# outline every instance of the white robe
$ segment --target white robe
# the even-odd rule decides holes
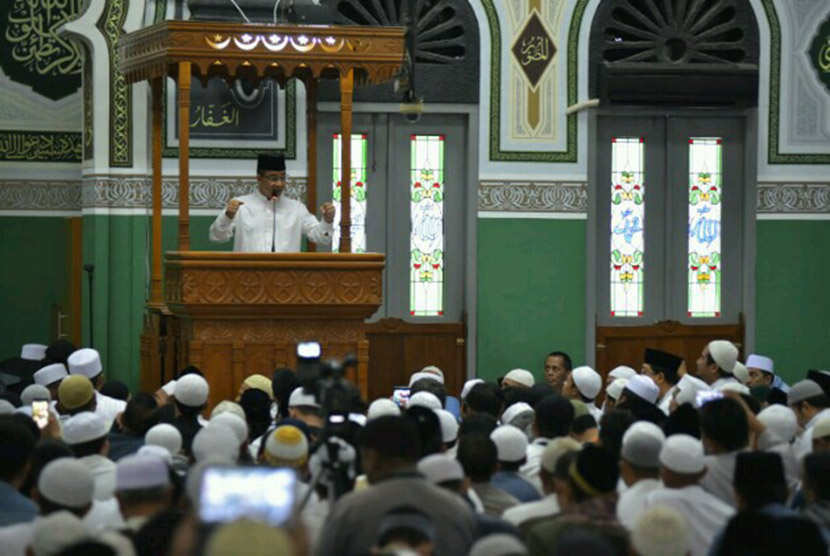
[[[94,492],[93,496],[95,500],[108,500],[114,496],[116,481],[116,464],[112,461],[105,457],[97,454],[95,454],[79,458],[79,461],[85,464],[92,472],[94,480]]]
[[[704,459],[707,470],[700,482],[702,488],[733,508],[737,506],[733,483],[734,472],[737,456],[743,450],[719,454],[707,455]]]
[[[502,514],[502,519],[509,522],[517,527],[526,521],[540,517],[557,515],[560,511],[560,507],[555,493],[551,493],[541,500],[522,504],[508,509]]]
[[[537,438],[528,445],[526,451],[526,462],[519,470],[521,475],[529,482],[541,493],[543,493],[543,489],[539,475],[541,466],[542,455],[550,439],[546,438]]]
[[[673,395],[677,388],[676,386],[672,386],[661,399],[657,403],[659,409],[666,415],[670,415],[670,406]]]
[[[617,504],[617,516],[621,524],[629,530],[633,530],[646,508],[646,497],[652,492],[662,487],[661,483],[658,479],[649,478],[642,479],[629,487],[620,494]]]
[[[307,236],[309,240],[317,244],[330,244],[333,232],[333,224],[317,220],[307,209],[303,203],[282,195],[276,201],[270,201],[257,191],[237,198],[243,203],[233,219],[228,218],[223,210],[210,227],[209,236],[211,242],[222,243],[234,238],[234,252],[271,252],[273,244],[275,253],[300,252],[302,236]]]
[[[651,492],[646,498],[646,508],[657,506],[669,506],[682,514],[686,522],[691,548],[691,556],[706,556],[716,534],[724,528],[735,513],[734,509],[714,496],[703,490],[700,486],[695,485],[678,489],[660,488]]]
[[[728,377],[720,378],[710,385],[710,389],[714,391],[728,384],[735,383],[740,383],[737,379],[731,376]]]
[[[109,430],[118,415],[124,411],[126,407],[126,402],[102,394],[96,391],[96,408],[95,413],[103,417],[107,425],[107,430]]]
[[[830,408],[825,408],[814,416],[804,427],[805,430],[801,437],[796,441],[795,452],[799,462],[801,462],[806,455],[812,453],[812,437],[813,429],[819,421],[825,418],[830,418]]]

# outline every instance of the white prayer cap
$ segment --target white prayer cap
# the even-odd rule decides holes
[[[825,417],[821,419],[814,425],[812,433],[812,439],[822,439],[830,436],[830,417]]]
[[[527,548],[520,540],[511,534],[503,533],[497,533],[482,537],[474,543],[469,552],[468,556],[519,556],[528,554]]]
[[[792,385],[788,394],[788,405],[793,405],[814,397],[820,396],[824,394],[824,391],[818,383],[809,379],[805,379]]]
[[[446,444],[457,440],[459,424],[454,415],[448,411],[443,409],[435,409],[433,410],[438,417],[440,422],[442,434],[442,442]]]
[[[578,391],[588,399],[593,400],[600,393],[602,386],[602,378],[594,369],[588,366],[580,366],[572,370],[572,379]]]
[[[686,374],[680,380],[677,385],[678,392],[675,398],[676,403],[679,406],[685,403],[694,403],[698,392],[702,391],[706,391],[710,389],[708,384],[696,377]]]
[[[35,383],[45,386],[48,386],[63,379],[69,374],[65,366],[61,363],[55,363],[43,367],[33,374],[33,379]]]
[[[660,453],[659,460],[662,465],[671,471],[682,474],[697,474],[705,470],[704,453],[702,443],[697,439],[689,435],[683,434],[676,434],[667,438]]]
[[[625,388],[628,382],[628,378],[616,378],[606,389],[606,395],[612,399],[617,401]]]
[[[89,466],[72,457],[62,457],[49,462],[42,470],[39,476],[37,485],[39,493],[48,500],[60,506],[76,509],[84,507],[92,502],[95,482],[92,472]]]
[[[139,448],[136,454],[144,456],[150,456],[161,460],[170,467],[172,465],[173,461],[171,453],[164,447],[156,445],[145,445]]]
[[[638,374],[633,368],[626,366],[616,366],[607,376],[612,377],[615,379],[624,378],[622,379],[627,379],[634,375]]]
[[[20,358],[25,360],[42,361],[46,356],[46,351],[48,346],[41,344],[31,343],[29,344],[24,344],[21,349],[21,353]]]
[[[647,468],[659,468],[659,459],[661,450],[666,439],[664,432],[655,424],[644,421],[638,421],[629,427],[623,435],[621,455],[623,459],[634,465]]]
[[[420,372],[440,377],[440,381],[443,385],[444,381],[444,374],[442,370],[438,367],[434,365],[428,365],[422,368]]]
[[[729,382],[718,387],[716,390],[722,392],[735,392],[746,395],[750,395],[750,391],[749,387],[745,385],[738,382]]]
[[[633,548],[639,556],[685,556],[689,554],[691,549],[688,530],[685,519],[682,514],[672,507],[656,505],[646,510],[640,517],[632,532],[631,543]]]
[[[423,379],[430,380],[443,384],[443,378],[433,374],[422,372],[416,372],[411,375],[409,382],[410,387],[416,382]]]
[[[547,444],[542,452],[541,467],[549,473],[554,473],[557,463],[562,456],[571,452],[579,452],[582,448],[582,444],[570,437],[560,437],[554,439]]]
[[[69,373],[75,375],[82,375],[92,379],[99,375],[103,369],[101,362],[100,356],[97,350],[90,348],[82,348],[74,352],[68,357],[67,362]]]
[[[246,440],[248,436],[248,425],[244,418],[242,418],[235,414],[230,412],[224,412],[212,418],[211,419],[208,426],[213,426],[216,424],[222,424],[228,426],[234,433],[236,437],[238,445],[241,446]]]
[[[749,380],[749,373],[747,367],[742,363],[737,360],[733,369],[733,376],[742,384],[747,384]]]
[[[72,416],[63,423],[63,440],[70,445],[76,445],[95,440],[106,436],[108,432],[106,422],[103,416],[93,412],[85,411]]]
[[[779,404],[773,404],[759,412],[757,416],[758,420],[769,429],[784,442],[788,443],[792,441],[796,434],[798,425],[796,416],[793,410],[786,406]]]
[[[709,355],[722,370],[727,373],[733,373],[734,367],[738,359],[739,351],[735,345],[726,340],[713,340],[708,345]]]
[[[365,427],[368,420],[366,416],[361,413],[352,412],[348,414],[348,420],[359,425],[361,427]]]
[[[442,409],[442,405],[438,397],[431,393],[426,391],[421,391],[410,396],[408,403],[408,407],[420,406],[435,410],[438,409]]]
[[[465,400],[471,389],[477,384],[486,382],[483,379],[477,378],[466,381],[462,389],[460,399]]]
[[[525,459],[528,443],[527,436],[519,429],[510,425],[501,425],[491,432],[490,438],[497,446],[498,460],[502,462],[518,462]]]
[[[16,409],[12,403],[4,399],[0,399],[0,415],[10,415],[14,413]]]
[[[42,400],[51,401],[51,393],[45,386],[38,384],[31,384],[24,389],[21,394],[21,401],[24,406],[29,406],[34,400]]]
[[[211,420],[220,414],[228,412],[241,418],[243,421],[246,420],[246,415],[244,410],[241,405],[235,402],[227,400],[224,400],[215,406],[210,415]]]
[[[395,416],[400,415],[400,409],[395,402],[387,398],[380,398],[375,400],[370,404],[367,412],[367,416],[369,420],[388,415]]]
[[[443,454],[433,454],[422,459],[418,462],[417,469],[430,483],[437,484],[449,481],[461,481],[465,478],[462,466],[456,459],[450,458]]]
[[[227,462],[236,462],[238,458],[240,450],[236,435],[231,428],[223,424],[216,423],[211,426],[202,428],[194,437],[192,445],[192,452],[195,459],[198,462],[202,461],[209,457],[215,457],[223,460]]]
[[[305,393],[303,387],[297,387],[291,394],[289,398],[289,407],[306,406],[319,408],[320,406],[313,394]]]
[[[528,413],[534,413],[533,408],[528,404],[524,402],[518,402],[509,406],[502,414],[502,423],[507,425],[512,424],[512,421],[521,415]]]
[[[60,553],[71,546],[91,538],[87,528],[77,516],[68,511],[63,510],[48,515],[33,521],[32,540],[30,546],[31,551],[34,556],[52,556]]]
[[[175,392],[176,380],[170,380],[160,388],[169,396],[174,396]]]
[[[774,374],[774,362],[771,358],[764,356],[755,354],[751,354],[746,361],[746,368],[754,368],[770,374]]]
[[[164,423],[156,425],[149,429],[145,435],[145,444],[159,446],[167,450],[171,456],[179,454],[181,450],[183,442],[180,431],[172,425]]]
[[[200,407],[205,405],[207,401],[209,393],[209,386],[206,380],[202,376],[192,373],[179,378],[176,382],[174,390],[174,395],[177,401],[182,404],[189,407]]]
[[[158,456],[137,454],[123,457],[116,464],[116,491],[149,489],[163,487],[170,483],[168,466],[164,460]]]
[[[652,379],[644,375],[635,375],[629,379],[625,389],[635,394],[647,402],[654,404],[659,396],[659,389]]]
[[[504,380],[510,380],[520,384],[527,387],[532,387],[535,383],[535,379],[533,375],[530,371],[523,369],[513,369],[504,376]]]
[[[308,453],[309,449],[308,440],[303,432],[298,428],[292,425],[283,425],[278,427],[267,436],[265,450],[265,459],[269,464],[277,466],[284,466],[288,465],[293,467],[302,466],[306,464],[308,460]]]

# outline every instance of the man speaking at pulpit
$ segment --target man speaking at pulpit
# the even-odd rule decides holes
[[[323,217],[321,221],[311,214],[303,203],[286,197],[284,193],[287,177],[284,157],[260,154],[257,160],[257,191],[228,201],[226,208],[216,219],[210,227],[209,236],[211,242],[222,243],[234,238],[234,252],[300,252],[303,234],[315,244],[331,244],[335,208],[332,203],[326,203],[321,206]]]

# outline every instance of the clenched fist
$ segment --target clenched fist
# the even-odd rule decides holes
[[[321,207],[322,212],[324,220],[328,223],[333,223],[336,211],[334,204],[330,203],[324,203]]]
[[[229,219],[233,219],[238,211],[240,206],[245,203],[235,199],[230,199],[227,204],[225,214]]]

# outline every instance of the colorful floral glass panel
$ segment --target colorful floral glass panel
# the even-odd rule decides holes
[[[411,249],[410,272],[410,315],[415,316],[443,316],[444,234],[444,135],[410,135],[411,153],[411,178],[410,183],[411,215],[411,226],[410,245]]]
[[[352,134],[351,139],[351,231],[352,253],[366,253],[367,170],[367,135]],[[336,207],[336,214],[334,222],[334,233],[332,243],[332,251],[336,253],[339,249],[342,190],[341,185],[341,141],[340,134],[333,134],[333,202]]]
[[[721,225],[722,203],[722,140],[718,138],[690,138],[689,145],[688,282],[688,317],[719,317],[721,309]]]
[[[645,204],[644,155],[645,146],[643,138],[635,137],[612,137],[610,257],[610,309],[612,317],[638,317],[643,315],[644,307],[644,228]]]

